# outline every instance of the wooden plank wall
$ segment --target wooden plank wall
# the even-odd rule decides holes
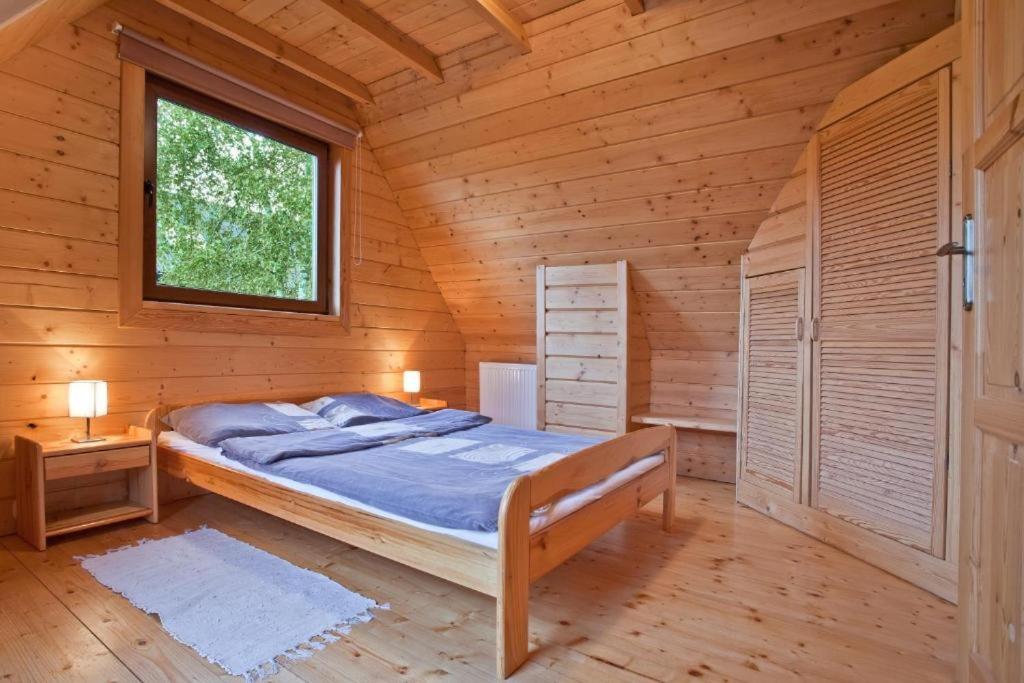
[[[464,349],[462,339],[373,154],[367,155],[363,177],[365,219],[364,262],[352,270],[352,331],[348,336],[301,338],[117,327],[118,63],[113,37],[106,29],[117,14],[103,7],[0,66],[0,282],[0,534],[12,532],[13,464],[11,458],[11,435],[21,432],[45,439],[67,436],[83,422],[66,418],[66,382],[80,377],[110,380],[110,416],[96,421],[98,430],[117,430],[141,420],[146,410],[160,401],[174,402],[230,393],[262,395],[295,394],[333,389],[399,392],[402,368],[423,369],[424,394],[447,399],[455,406],[464,403]],[[116,494],[124,482],[112,477],[89,490],[79,490],[64,503],[71,506]]]
[[[652,352],[651,402],[656,410],[732,416],[735,409],[739,298],[739,258],[783,186],[827,105],[840,89],[953,22],[953,0],[820,0],[812,3],[789,0],[650,0],[644,13],[632,18],[619,0],[585,0],[526,24],[534,51],[524,56],[492,39],[440,57],[444,84],[393,78],[371,84],[376,105],[359,109],[370,141],[465,339],[468,403],[477,404],[477,363],[484,360],[534,362],[534,267],[628,260]],[[706,435],[694,440],[694,451],[735,449],[732,436]]]
[[[768,215],[758,228],[742,258],[743,272],[746,278],[804,267],[807,259],[806,235],[808,228],[806,153],[806,148],[799,158],[788,180],[772,204]]]

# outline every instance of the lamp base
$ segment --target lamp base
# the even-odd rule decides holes
[[[86,417],[86,434],[82,437],[74,437],[70,440],[75,443],[90,443],[106,441],[105,437],[95,436],[93,435],[91,429],[91,418]]]
[[[71,441],[75,443],[89,443],[106,441],[106,438],[102,437],[92,436],[88,436],[84,437],[80,437],[72,438]]]

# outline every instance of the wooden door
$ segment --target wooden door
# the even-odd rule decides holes
[[[804,316],[804,268],[785,272],[748,278],[743,281],[743,338],[742,342],[739,453],[740,476],[744,481],[799,501],[801,497],[803,430],[803,401],[805,371]]]
[[[1024,680],[1024,461],[1024,217],[1024,1],[976,0],[964,6],[970,99],[967,165],[970,171],[965,207],[974,216],[977,238],[974,247],[977,277],[974,310],[965,317],[965,337],[967,358],[964,382],[965,393],[960,576],[961,680],[995,682]]]
[[[942,558],[945,548],[949,340],[949,262],[936,257],[936,249],[950,239],[950,70],[944,68],[823,129],[811,149],[812,165],[818,174],[814,242],[813,388],[812,392],[811,505],[824,512]]]

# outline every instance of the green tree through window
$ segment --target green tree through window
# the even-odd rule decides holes
[[[316,157],[302,150],[163,99],[158,99],[156,144],[157,180],[156,211],[156,255],[157,283],[161,285],[308,301],[316,298]]]

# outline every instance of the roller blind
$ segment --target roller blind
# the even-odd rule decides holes
[[[119,57],[173,81],[319,139],[351,149],[355,148],[358,132],[287,100],[201,62],[156,40],[123,27],[119,27]]]

